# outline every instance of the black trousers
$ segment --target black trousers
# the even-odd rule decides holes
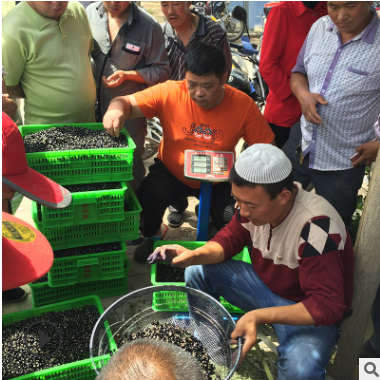
[[[161,225],[163,216],[167,207],[173,202],[177,201],[189,196],[193,196],[199,198],[200,189],[194,189],[181,182],[169,172],[160,160],[155,159],[155,163],[149,167],[149,172],[142,182],[137,192],[137,197],[142,207],[143,234],[147,237],[153,236],[157,232]],[[225,226],[232,218],[235,211],[234,206],[235,203],[231,195],[231,187],[228,182],[224,182],[213,185],[210,214],[214,225],[218,230]]]
[[[327,170],[325,171],[309,168],[309,154],[305,157],[301,164],[299,147],[302,137],[300,123],[297,123],[292,127],[289,139],[282,149],[292,163],[294,181],[300,182],[305,190],[311,182],[314,186],[315,190],[317,194],[323,197],[334,207],[341,217],[346,226],[347,230],[351,233],[351,226],[352,216],[356,209],[357,203],[357,194],[362,185],[365,172],[365,165],[362,165],[348,169],[340,170]]]
[[[284,144],[286,143],[289,138],[291,128],[284,127],[269,123],[269,125],[275,135],[275,139],[277,147],[281,149]]]

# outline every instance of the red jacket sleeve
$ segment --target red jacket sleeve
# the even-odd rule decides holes
[[[276,89],[276,97],[283,100],[292,95],[292,92],[290,88],[290,78],[280,65],[279,62],[287,45],[288,31],[287,18],[282,7],[273,7],[270,12],[265,27],[265,31],[263,37],[260,59],[260,72],[270,88]]]

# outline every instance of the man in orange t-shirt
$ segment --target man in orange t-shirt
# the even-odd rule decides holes
[[[199,197],[200,182],[184,178],[184,153],[185,149],[224,151],[234,151],[239,139],[243,138],[250,145],[257,143],[273,143],[274,135],[255,103],[245,93],[225,84],[228,74],[224,72],[225,62],[223,53],[219,48],[200,42],[186,53],[186,79],[182,81],[168,81],[131,95],[114,98],[110,104],[103,120],[104,127],[112,135],[117,136],[123,127],[125,118],[145,117],[150,118],[158,115],[163,129],[163,136],[155,163],[149,169],[149,173],[142,182],[137,192],[137,196],[143,209],[142,215],[145,239],[135,250],[134,259],[144,263],[153,250],[154,241],[161,238],[160,228],[165,210],[171,202],[190,196]],[[234,204],[229,183],[224,182],[214,185],[211,203],[211,217],[216,228],[220,229],[230,221],[234,213]]]

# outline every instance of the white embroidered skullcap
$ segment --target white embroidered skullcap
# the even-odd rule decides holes
[[[271,184],[280,182],[289,176],[292,171],[292,166],[290,161],[282,150],[270,144],[254,144],[242,152],[238,157],[235,163],[235,170],[240,177],[249,182],[259,184]]]

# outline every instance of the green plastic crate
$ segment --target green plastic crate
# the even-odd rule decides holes
[[[94,358],[93,360],[89,359],[83,360],[60,366],[40,371],[22,376],[12,379],[13,380],[62,380],[66,379],[75,380],[96,380],[96,374],[93,367],[93,362],[99,370],[100,369],[103,368],[110,358],[110,355],[105,355]]]
[[[181,312],[188,312],[188,302],[185,294],[177,292],[170,292],[162,291],[160,292],[155,292],[153,295],[153,304],[152,309],[159,311],[168,311],[168,305],[175,305],[172,311]],[[230,313],[240,314],[244,314],[245,312],[231,304],[222,297],[220,297],[220,302],[226,309]],[[185,286],[185,283],[174,283],[177,285]],[[159,283],[165,285],[169,283],[167,283]]]
[[[72,202],[68,207],[61,209],[52,208],[32,202],[32,213],[37,214],[34,218],[40,220],[44,228],[48,228],[97,223],[120,221],[124,219],[125,197],[126,192],[132,192],[126,182],[119,182],[120,188],[118,189],[82,192],[72,193]]]
[[[138,238],[139,234],[140,216],[142,209],[137,199],[132,190],[127,190],[125,194],[127,208],[131,211],[124,212],[124,219],[121,221],[101,223],[76,225],[57,228],[57,227],[50,228],[44,226],[38,213],[33,213],[32,218],[37,229],[43,233],[48,240],[54,250],[84,246],[117,241],[125,241]]]
[[[79,361],[70,363],[55,367],[13,378],[15,380],[26,380],[39,379],[43,380],[64,379],[81,379],[79,380],[95,379],[95,372],[93,368],[92,359],[86,359]],[[55,303],[50,305],[22,311],[10,314],[6,314],[2,316],[2,324],[5,325],[36,316],[41,316],[46,313],[52,311],[57,312],[87,305],[92,305],[96,307],[99,313],[99,317],[104,311],[103,307],[98,296],[94,295],[89,295],[89,296],[78,298],[63,302]],[[94,358],[94,361],[98,368],[102,368],[108,361],[110,357],[109,355],[105,355]],[[117,347],[112,337],[112,334],[108,333],[109,342],[111,351],[115,352]]]
[[[27,153],[27,157],[28,165],[33,169],[48,177],[62,185],[104,182],[129,181],[133,179],[132,171],[133,161],[133,152],[136,147],[131,137],[124,130],[123,133],[127,136],[128,147],[120,148],[77,150],[50,152]],[[24,137],[39,131],[61,126],[64,124],[51,124],[47,125],[27,125],[19,127],[22,136]],[[103,123],[86,123],[84,124],[65,124],[75,127],[85,128],[95,130],[104,130]]]
[[[128,274],[130,265],[126,257],[125,259],[124,264],[124,273],[123,277],[111,280],[87,282],[68,286],[58,287],[50,287],[48,282],[35,284],[31,283],[29,285],[31,290],[32,300],[32,307],[37,307],[51,304],[55,302],[68,300],[89,295],[96,295],[101,298],[127,294],[128,292]]]
[[[166,310],[167,304],[175,304],[174,310],[179,312],[184,311],[188,311],[187,300],[186,295],[183,293],[162,291],[153,293],[153,309],[158,310]],[[193,241],[157,241],[154,245],[154,249],[159,246],[170,244],[176,244],[181,245],[189,249],[193,250],[204,245],[207,242]],[[185,282],[160,282],[156,281],[157,264],[153,264],[151,267],[151,281],[152,285],[176,285],[185,286]],[[220,303],[231,313],[237,313],[241,314],[245,312],[229,303],[221,296]],[[233,257],[233,259],[248,262],[250,262],[250,256],[247,248],[245,247],[239,254]]]
[[[118,250],[114,251],[87,254],[61,258],[55,258],[53,264],[48,273],[48,282],[49,286],[54,287],[67,286],[79,283],[102,280],[103,281],[123,277],[124,275],[124,260],[127,248],[125,241],[122,241],[117,243],[120,245]]]

